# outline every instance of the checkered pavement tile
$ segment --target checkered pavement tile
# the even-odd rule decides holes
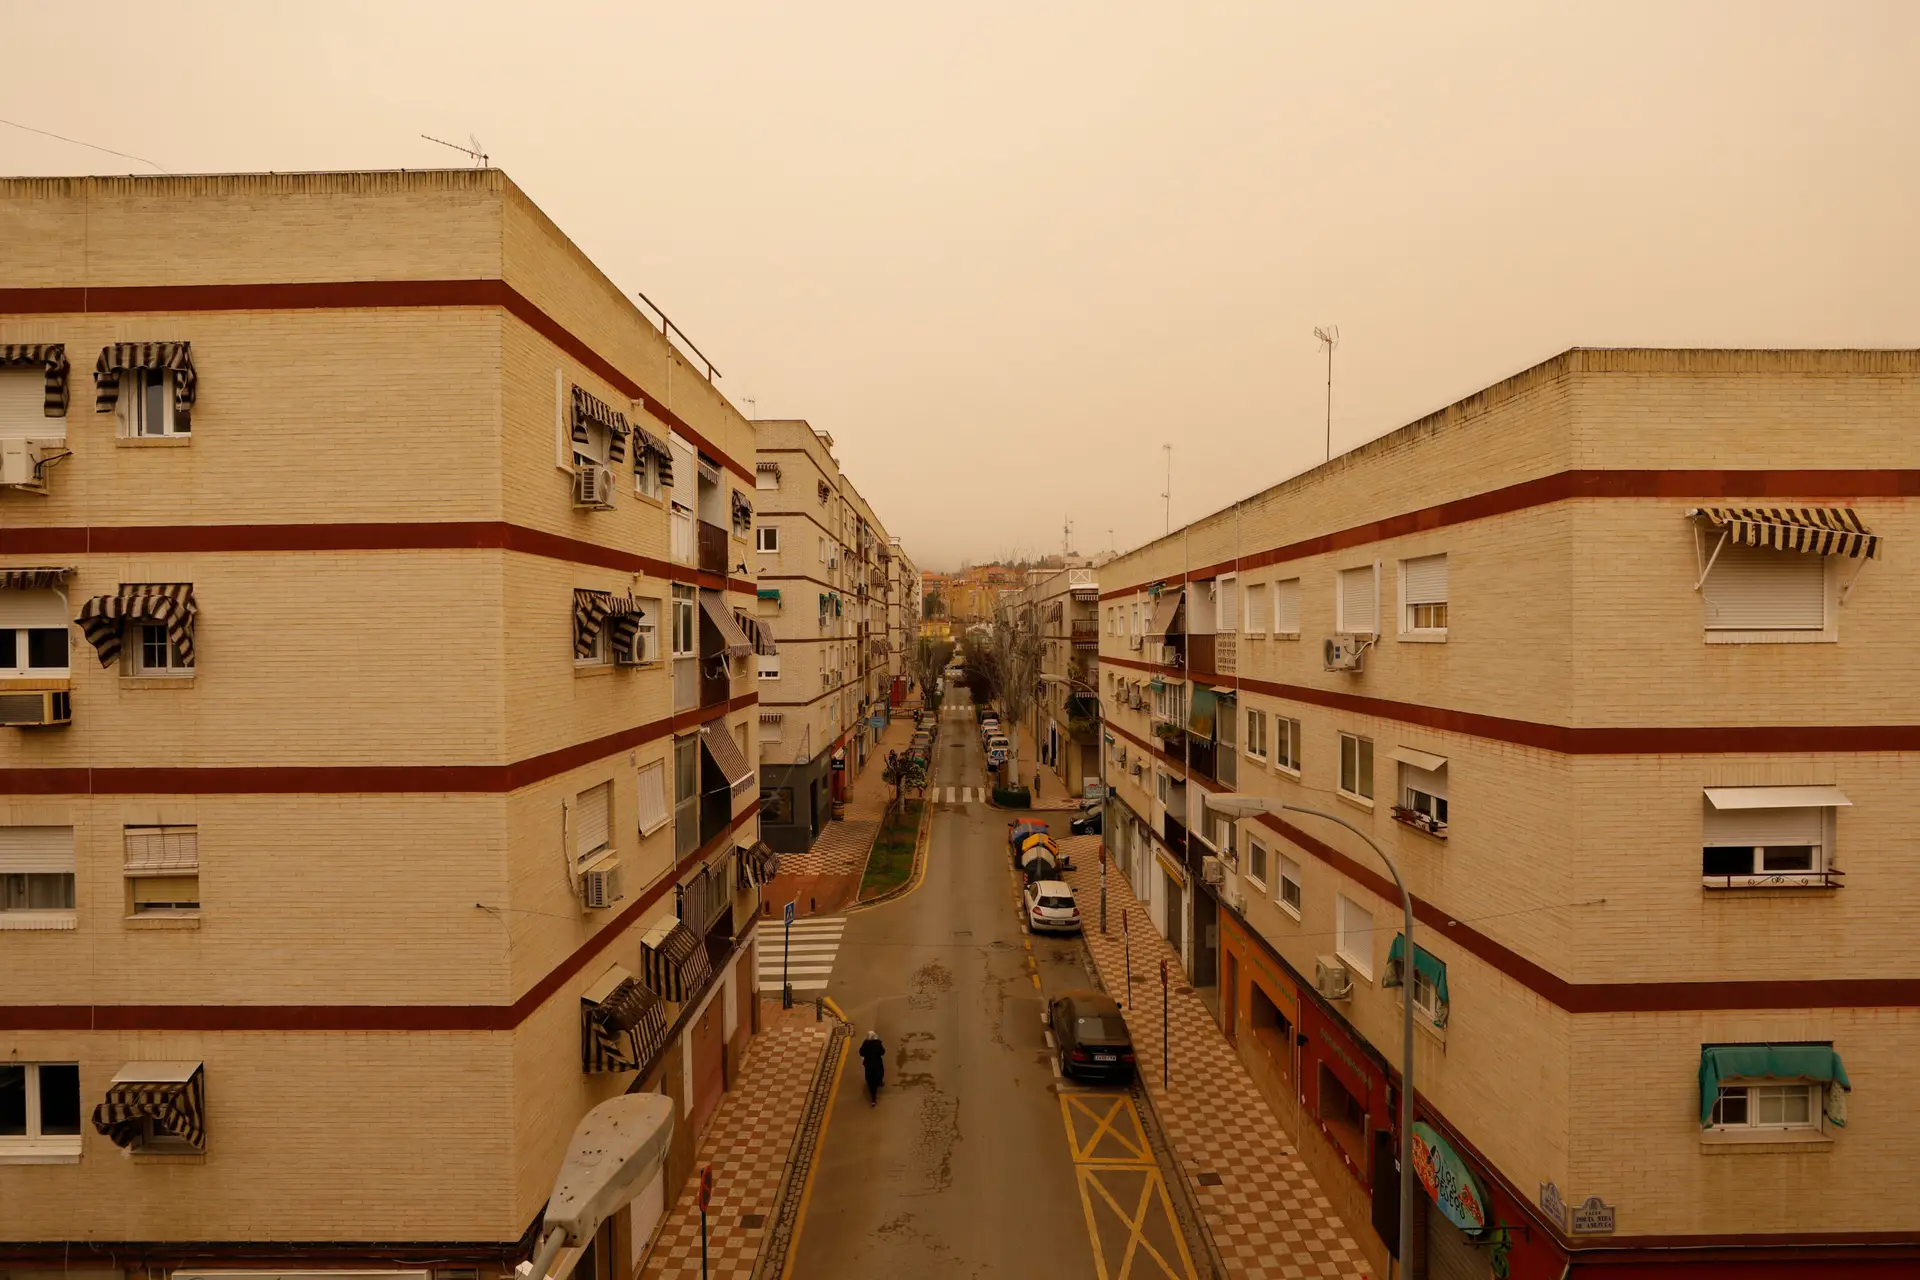
[[[781,854],[780,875],[809,875],[858,874],[864,871],[871,848],[879,830],[878,821],[836,821],[829,823],[819,838],[807,852]]]
[[[1135,1010],[1126,1014],[1146,1084],[1174,1152],[1185,1170],[1229,1275],[1247,1280],[1278,1280],[1282,1277],[1366,1277],[1371,1274],[1358,1248],[1197,994],[1169,993],[1167,1049],[1172,1087],[1160,1086],[1162,1043],[1158,965],[1166,958],[1181,987],[1179,959],[1151,926],[1124,876],[1110,868],[1107,879],[1110,931],[1104,936],[1091,926],[1084,935],[1108,990],[1126,1006],[1125,950],[1118,914],[1125,909],[1136,926],[1130,931]],[[1062,844],[1072,852],[1075,870],[1068,875],[1087,919],[1099,893],[1098,837],[1076,837]],[[1200,1173],[1218,1174],[1218,1181],[1198,1182]]]
[[[700,1217],[697,1201],[699,1165],[713,1165],[714,1189],[708,1217],[708,1269],[712,1277],[747,1276],[753,1269],[771,1222],[776,1196],[811,1081],[830,1030],[825,1025],[792,1017],[782,1018],[777,1006],[762,1004],[770,1023],[751,1041],[738,1085],[725,1095],[700,1144],[695,1171],[660,1228],[644,1265],[645,1280],[692,1280],[700,1276]],[[742,1219],[758,1214],[758,1225],[747,1226]]]

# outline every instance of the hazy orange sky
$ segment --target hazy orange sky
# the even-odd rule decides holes
[[[745,412],[805,418],[834,434],[843,465],[924,568],[1058,547],[1069,518],[1077,550],[1126,549],[1162,531],[1165,443],[1173,443],[1172,516],[1178,525],[1322,459],[1325,369],[1311,329],[1337,322],[1332,441],[1341,451],[1570,345],[1920,346],[1919,3],[1398,4],[527,4],[41,4],[0,0],[0,116],[145,157],[171,171],[440,167],[461,158],[416,136],[479,137],[490,154],[619,284],[657,299],[724,372],[720,385]],[[0,125],[0,173],[110,173],[145,167]]]

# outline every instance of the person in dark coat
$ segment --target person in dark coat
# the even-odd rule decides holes
[[[866,1083],[870,1099],[870,1105],[877,1105],[877,1092],[884,1080],[886,1050],[877,1030],[869,1030],[859,1050],[863,1063]]]

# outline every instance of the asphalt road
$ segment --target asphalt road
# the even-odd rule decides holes
[[[877,1027],[889,1050],[887,1082],[875,1107],[866,1099],[858,1059],[851,1052],[830,1113],[790,1274],[803,1280],[932,1275],[1046,1278],[1097,1276],[1081,1175],[1074,1164],[1028,956],[1048,991],[1089,986],[1078,940],[1028,940],[1021,927],[1005,846],[1007,816],[976,800],[973,804],[936,806],[926,879],[904,899],[850,916],[829,993],[853,1023],[855,1042]],[[971,723],[948,712],[934,783],[979,788],[985,766]]]

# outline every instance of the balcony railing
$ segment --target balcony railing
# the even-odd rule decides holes
[[[1702,874],[1702,886],[1709,889],[1836,889],[1844,887],[1843,872],[1836,869],[1813,872],[1785,872],[1754,875],[1726,874]]]
[[[728,571],[728,535],[726,529],[701,519],[697,525],[698,560],[697,567],[703,572],[726,575]]]
[[[700,659],[700,706],[705,709],[728,703],[732,696],[730,675],[726,661],[717,656]]]
[[[1447,824],[1422,811],[1395,804],[1391,809],[1391,816],[1397,822],[1440,839],[1447,839]]]
[[[1072,626],[1071,637],[1073,647],[1077,649],[1097,649],[1099,644],[1099,630],[1096,624],[1077,625]]]

